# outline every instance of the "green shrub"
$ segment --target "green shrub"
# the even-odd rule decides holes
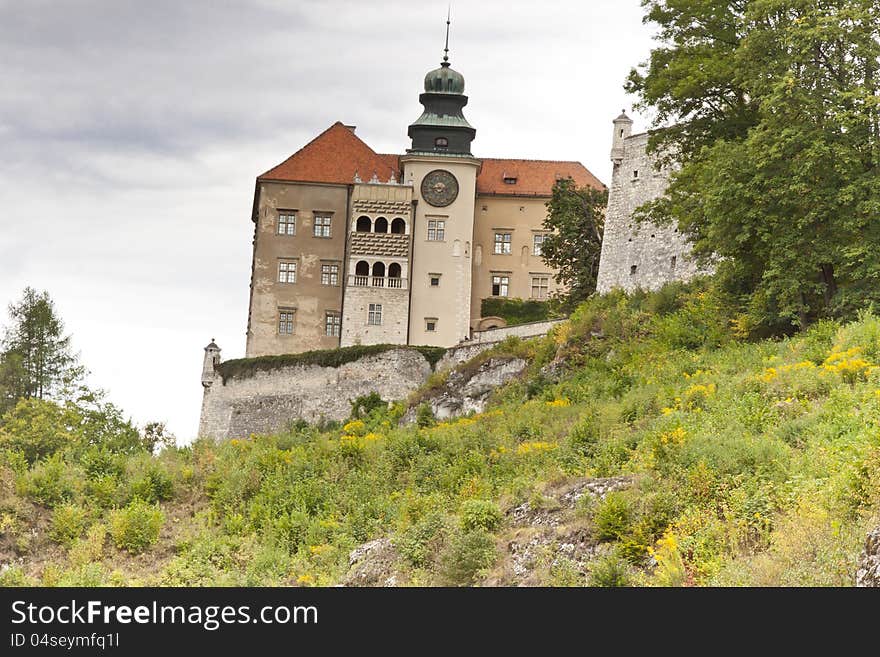
[[[87,514],[86,510],[79,506],[74,504],[63,504],[65,505],[56,506],[53,512],[50,527],[50,537],[56,542],[65,546],[69,546],[82,535],[87,523]]]
[[[21,566],[15,564],[0,569],[0,588],[24,587],[36,585],[33,579],[27,576],[24,570]]]
[[[488,500],[473,499],[465,501],[462,505],[460,512],[460,521],[461,527],[464,531],[483,530],[487,532],[493,532],[499,528],[503,519],[503,514],[495,503]]]
[[[482,317],[502,317],[508,326],[520,324],[547,320],[559,316],[553,311],[550,302],[534,300],[525,300],[517,298],[487,297],[482,300],[481,305]]]
[[[415,567],[425,567],[436,553],[439,541],[442,537],[445,526],[443,515],[437,512],[427,514],[417,522],[406,529],[395,541],[395,545],[402,556],[406,559]]]
[[[436,422],[435,418],[430,405],[426,402],[418,405],[416,416],[416,423],[418,427],[423,428],[433,426]]]
[[[74,498],[78,487],[79,479],[60,453],[56,453],[41,461],[24,475],[22,483],[23,493],[35,501],[46,506],[51,507]]]
[[[440,557],[439,572],[442,584],[450,586],[465,586],[473,584],[480,572],[493,564],[496,558],[495,543],[491,535],[482,530],[454,533]]]
[[[367,417],[376,410],[382,410],[387,409],[388,404],[381,397],[377,392],[373,391],[367,395],[360,396],[351,402],[352,409],[350,416],[351,420],[363,419]]]
[[[33,463],[75,443],[76,439],[70,427],[77,421],[73,412],[51,401],[32,398],[19,400],[16,406],[4,414],[0,426],[0,449],[5,449],[22,452],[29,463]]]
[[[597,539],[602,540],[618,540],[630,531],[633,518],[633,510],[628,497],[621,493],[609,493],[606,497],[597,507],[592,519]]]
[[[85,494],[91,502],[102,508],[108,508],[114,506],[120,498],[120,486],[119,481],[116,475],[106,474],[102,474],[90,479],[85,482]]]
[[[590,409],[590,412],[581,420],[571,428],[568,438],[569,444],[573,450],[586,456],[593,456],[600,438],[600,422],[597,414],[594,409]]]
[[[109,516],[111,537],[117,548],[122,549],[134,554],[142,552],[157,541],[165,519],[164,511],[157,505],[152,505],[136,498],[124,508],[112,511]]]
[[[593,562],[590,566],[588,580],[589,586],[596,587],[625,587],[631,584],[629,572],[630,567],[625,559],[624,559],[615,552],[611,552]]]
[[[68,554],[68,559],[72,566],[80,566],[90,563],[100,561],[104,554],[104,545],[106,540],[107,532],[106,526],[100,523],[96,523],[87,530],[85,537],[75,540],[70,547]]]
[[[136,462],[134,470],[130,475],[132,482],[129,488],[128,496],[129,500],[137,498],[149,502],[165,501],[171,499],[174,493],[173,481],[168,471],[153,459],[149,457],[145,460]]]

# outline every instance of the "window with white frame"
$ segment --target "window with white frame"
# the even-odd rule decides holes
[[[297,262],[293,260],[280,260],[278,267],[278,283],[295,283],[296,281]]]
[[[322,263],[321,268],[321,281],[322,285],[337,286],[339,283],[339,263]]]
[[[531,298],[538,300],[546,300],[548,297],[549,283],[549,276],[531,276]]]
[[[512,233],[495,233],[494,240],[494,254],[510,254],[511,252]]]
[[[508,275],[492,275],[492,296],[496,296],[507,297],[509,292],[509,282],[510,280]]]
[[[441,274],[437,273],[429,273],[429,285],[432,287],[439,287],[440,285]]]
[[[328,215],[316,215],[314,217],[314,226],[313,233],[314,237],[327,238],[331,237],[331,223],[332,217]]]
[[[381,325],[382,321],[382,304],[376,304],[370,303],[368,310],[368,325]]]
[[[295,309],[285,308],[280,308],[279,313],[278,332],[282,335],[292,335],[294,332]]]
[[[332,337],[339,337],[341,330],[341,315],[337,312],[329,311],[325,313],[325,335]]]
[[[289,211],[283,211],[279,213],[278,222],[277,234],[291,236],[295,235],[296,225],[296,213]]]
[[[438,319],[436,318],[425,318],[425,327],[426,332],[436,332]]]
[[[427,240],[429,241],[445,241],[445,220],[435,219],[428,219]]]
[[[533,234],[533,255],[538,256],[542,256],[542,250],[544,242],[547,236],[546,234]]]

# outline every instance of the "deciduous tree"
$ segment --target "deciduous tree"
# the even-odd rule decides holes
[[[557,181],[553,188],[551,199],[547,203],[548,212],[543,225],[551,233],[546,236],[541,249],[543,260],[558,271],[556,281],[568,287],[562,304],[570,308],[578,304],[595,291],[601,249],[605,211],[608,195],[607,190],[588,187],[578,187],[571,178]]]

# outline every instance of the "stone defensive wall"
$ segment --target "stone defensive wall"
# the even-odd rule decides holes
[[[384,345],[357,346],[279,356],[270,356],[215,362],[207,359],[202,379],[203,391],[199,435],[221,439],[247,437],[252,434],[269,433],[286,429],[293,421],[302,420],[311,423],[346,420],[350,415],[352,401],[376,391],[386,401],[403,400],[425,383],[432,372],[453,367],[472,358],[510,336],[528,338],[545,334],[563,319],[488,330],[476,333],[474,339],[451,348]]]

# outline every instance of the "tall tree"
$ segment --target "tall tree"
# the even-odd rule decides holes
[[[608,196],[607,189],[598,190],[591,187],[577,187],[571,178],[557,181],[552,190],[552,197],[547,203],[548,212],[543,225],[549,232],[542,245],[542,257],[545,262],[558,270],[556,281],[568,287],[562,304],[569,308],[582,301],[595,291],[602,240],[605,208]]]
[[[4,332],[0,357],[0,383],[4,390],[4,400],[8,405],[18,399],[45,398],[59,392],[65,386],[73,383],[82,377],[83,370],[77,363],[77,357],[71,352],[70,337],[64,335],[64,327],[47,292],[39,292],[27,286],[24,291],[21,300],[9,306],[9,323]]]
[[[748,29],[746,14],[751,0],[642,0],[645,11],[644,22],[657,26],[656,40],[659,44],[651,52],[649,60],[639,68],[631,70],[626,85],[627,91],[638,96],[638,108],[653,111],[658,126],[664,126],[664,130],[652,132],[649,143],[653,151],[685,161],[716,140],[742,137],[757,120],[758,107],[754,99],[749,95],[740,78],[736,54]]]
[[[747,3],[670,1],[661,3],[677,16],[672,28],[683,53],[691,46],[686,34],[694,27],[686,19],[686,6],[715,4],[719,12],[736,8],[738,38],[733,49],[726,43],[709,47],[713,58],[730,60],[731,81],[755,112],[741,131],[727,129],[738,114],[733,104],[708,120],[702,142],[686,139],[680,131],[656,138],[680,148],[682,167],[673,177],[665,198],[646,207],[641,215],[660,222],[675,221],[693,240],[696,257],[716,262],[723,281],[743,295],[756,322],[773,325],[804,325],[820,315],[847,313],[870,300],[880,301],[880,226],[876,220],[880,206],[880,188],[877,184],[879,99],[876,73],[880,56],[880,11],[875,0],[755,0]],[[646,105],[660,102],[647,91],[667,74],[648,70],[639,89]],[[706,89],[676,88],[694,102],[706,96]]]

